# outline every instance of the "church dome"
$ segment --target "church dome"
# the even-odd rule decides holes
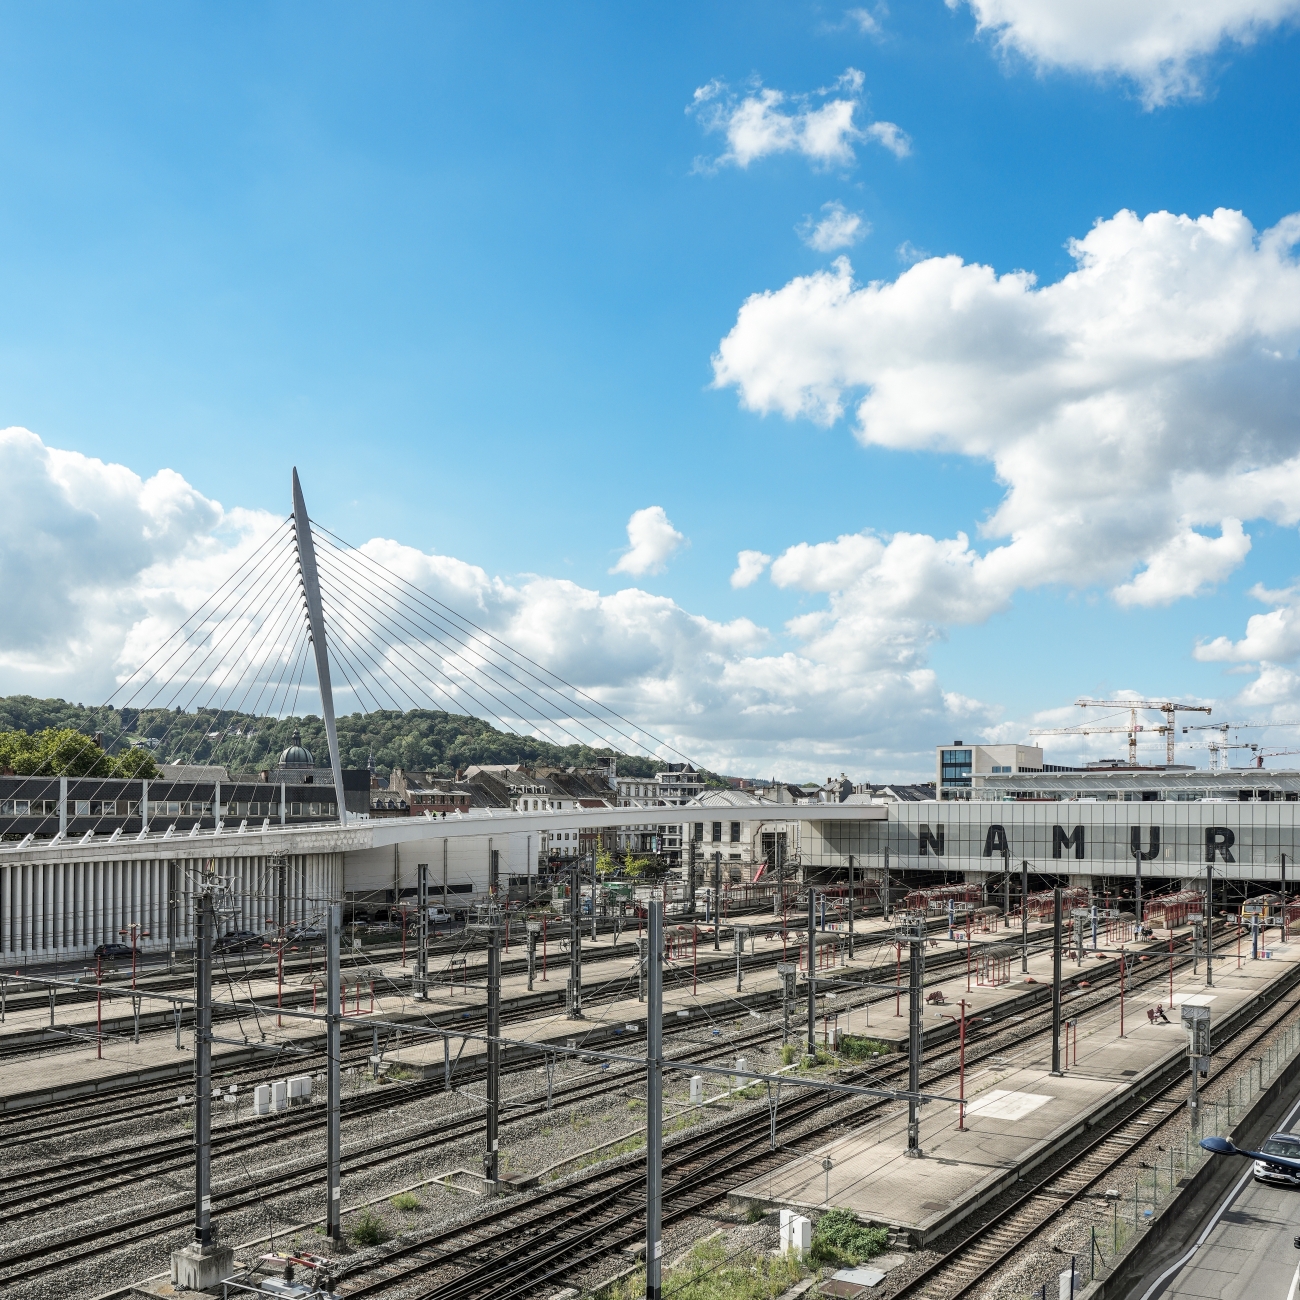
[[[300,732],[295,728],[290,746],[284,750],[280,756],[279,764],[280,768],[313,768],[315,765],[313,755],[302,746]]]

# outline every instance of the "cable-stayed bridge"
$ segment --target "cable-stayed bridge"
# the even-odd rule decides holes
[[[460,902],[477,900],[535,872],[539,848],[553,832],[658,823],[867,821],[884,818],[884,808],[857,805],[781,806],[733,795],[719,808],[621,800],[622,806],[583,806],[578,800],[530,800],[508,809],[472,808],[449,815],[369,818],[369,774],[345,769],[337,732],[336,701],[362,712],[424,708],[476,715],[504,731],[590,751],[684,761],[685,755],[404,577],[310,520],[295,469],[292,513],[122,683],[105,704],[119,712],[168,710],[169,721],[155,752],[182,761],[176,776],[150,779],[130,776],[129,735],[86,737],[53,773],[8,781],[0,823],[9,837],[0,843],[0,964],[85,954],[133,925],[149,930],[145,947],[170,948],[192,936],[192,885],[200,869],[223,878],[233,900],[229,928],[251,930],[307,922],[327,900],[382,891],[396,898],[413,886],[419,864]],[[300,769],[259,751],[257,735],[215,737],[228,766],[261,773],[226,776],[182,760],[214,747],[204,718],[294,716],[319,709],[329,750],[326,763]]]

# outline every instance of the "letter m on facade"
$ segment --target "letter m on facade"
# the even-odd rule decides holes
[[[1073,845],[1075,859],[1083,860],[1085,856],[1085,847],[1084,826],[1081,824],[1073,828],[1072,832],[1067,836],[1065,829],[1058,825],[1053,827],[1052,844],[1052,858],[1057,859],[1062,858],[1066,850]]]
[[[918,828],[918,851],[921,856],[927,855],[931,847],[936,855],[944,855],[945,831],[942,824],[937,825],[933,832],[927,823],[921,823]]]

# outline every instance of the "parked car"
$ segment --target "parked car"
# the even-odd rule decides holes
[[[454,923],[454,917],[441,906],[428,906],[427,912],[429,924],[434,926],[441,925],[449,925]]]
[[[1253,1165],[1254,1178],[1259,1181],[1277,1183],[1288,1186],[1300,1186],[1300,1171],[1273,1164],[1257,1159]],[[1262,1154],[1279,1156],[1294,1160],[1300,1160],[1300,1135],[1288,1133],[1274,1133],[1261,1147]]]
[[[105,959],[131,959],[133,952],[131,945],[119,943],[105,943],[97,946],[94,953],[96,958]]]
[[[304,927],[291,932],[287,937],[292,942],[317,942],[325,939],[325,932],[321,929],[310,927]]]
[[[227,951],[241,949],[253,943],[259,943],[263,940],[261,935],[247,931],[237,931],[218,937],[217,948]]]

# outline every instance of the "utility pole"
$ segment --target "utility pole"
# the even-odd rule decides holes
[[[925,1155],[920,1145],[919,1120],[919,1103],[916,1095],[919,1091],[923,1048],[923,1011],[924,969],[926,934],[924,921],[916,921],[914,925],[914,933],[909,938],[909,1094],[909,1107],[907,1156],[919,1158]]]
[[[580,866],[575,862],[570,868],[570,971],[567,1001],[567,1019],[583,1019],[581,991],[581,933],[579,921],[580,893]]]
[[[501,982],[500,930],[493,915],[488,927],[487,993],[488,997],[487,1024],[487,1144],[484,1160],[485,1176],[491,1186],[490,1193],[495,1196],[499,1189],[498,1154],[498,1121],[500,1074],[500,1053],[499,1022]],[[531,941],[529,951],[535,951],[535,941]]]
[[[815,1059],[816,1054],[815,1031],[816,1009],[816,904],[814,892],[810,884],[808,888],[808,907],[807,916],[808,938],[807,1023],[807,1054]]]
[[[534,982],[536,970],[536,955],[538,939],[541,932],[541,922],[527,922],[527,990],[531,993],[534,989]]]
[[[1061,1075],[1060,1060],[1061,999],[1062,965],[1062,890],[1057,886],[1053,890],[1054,915],[1053,974],[1052,997],[1052,1022],[1053,1030],[1052,1053],[1052,1076]]]
[[[1212,935],[1213,913],[1213,888],[1212,863],[1207,862],[1206,869],[1206,890],[1205,943],[1206,983],[1207,987],[1213,987],[1212,968]]]
[[[887,844],[883,851],[883,863],[884,885],[883,908],[884,920],[892,919],[891,889],[889,867],[889,848]]]
[[[848,854],[849,882],[848,933],[848,957],[850,961],[854,959],[854,920],[855,886],[854,858],[852,854]]]
[[[328,907],[326,950],[327,1053],[327,1236],[336,1243],[341,1242],[341,1150],[340,1127],[341,1101],[341,1015],[340,950],[341,904],[332,901]]]
[[[196,895],[194,964],[195,978],[195,1210],[192,1242],[171,1254],[171,1277],[174,1286],[188,1290],[209,1290],[234,1272],[233,1247],[213,1244],[211,1220],[211,1047],[212,1001],[211,997],[212,945],[217,923],[211,891],[204,889]]]
[[[721,883],[721,851],[715,851],[714,858],[713,892],[714,950],[720,951]]]
[[[1136,939],[1140,940],[1142,936],[1143,911],[1142,902],[1141,851],[1140,844],[1132,849],[1135,860],[1135,909]]]
[[[1022,973],[1028,973],[1028,914],[1027,910],[1028,888],[1028,860],[1022,860],[1021,895],[1020,904],[1021,908],[1022,954]]]
[[[660,1300],[661,1289],[662,1141],[662,993],[663,903],[652,900],[649,904],[648,929],[649,948],[648,969],[647,1039],[647,1167],[646,1203],[646,1300]]]
[[[795,964],[783,962],[777,965],[776,970],[782,981],[783,1045],[788,1042],[789,1036],[790,1012],[790,1004],[794,996],[797,968]]]
[[[418,945],[415,977],[417,997],[422,1000],[428,1000],[428,864],[417,864],[417,894],[419,913],[419,920],[417,930],[417,941]]]
[[[1011,881],[1009,861],[1009,849],[1003,849],[1004,873],[1004,889],[1003,928],[1009,928],[1010,906],[1010,895]]]
[[[693,919],[696,913],[696,842],[694,834],[694,824],[691,824],[688,857],[688,892],[689,914]]]
[[[216,924],[212,893],[204,891],[196,898],[195,993],[195,1136],[196,1170],[194,1242],[202,1253],[212,1245],[211,1221],[211,1123],[212,945]]]

